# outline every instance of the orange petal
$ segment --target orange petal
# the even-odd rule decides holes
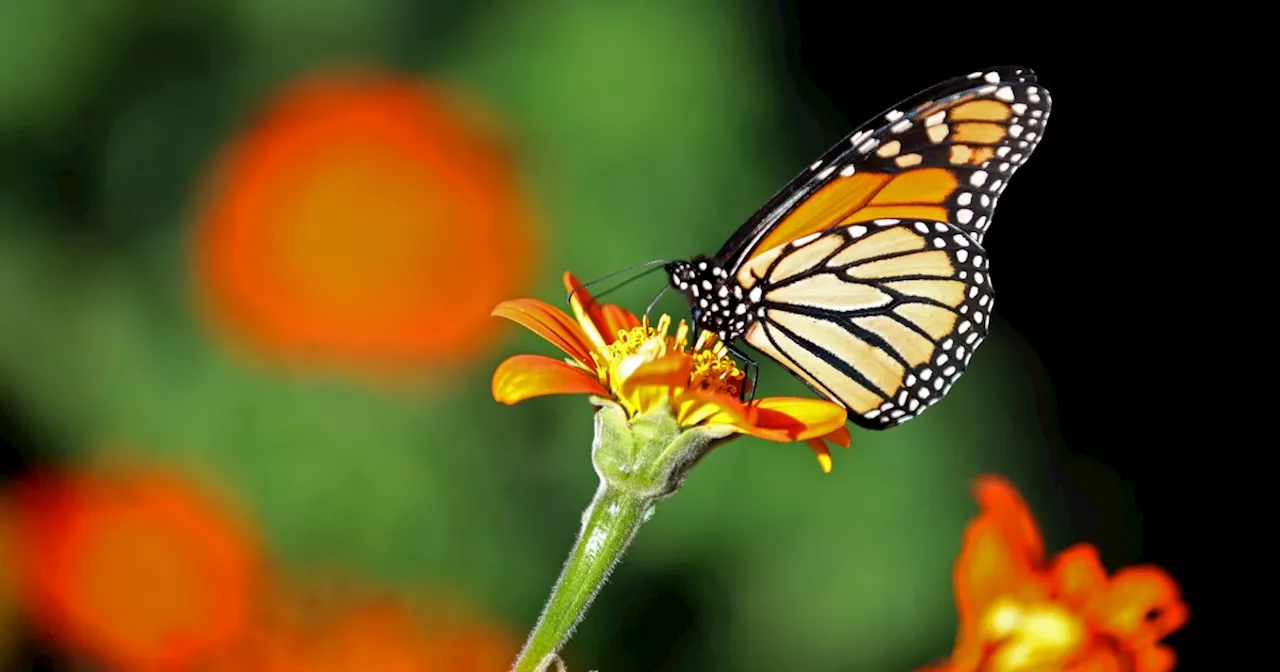
[[[620,306],[613,304],[601,304],[600,309],[601,313],[599,319],[609,334],[614,335],[610,342],[614,341],[619,330],[629,330],[642,324],[638,317]]]
[[[975,486],[975,497],[984,511],[984,515],[997,524],[1010,550],[1023,558],[1026,566],[1038,569],[1043,566],[1044,558],[1043,541],[1037,526],[1026,504],[1014,486],[1005,479],[994,476],[984,476],[977,479]]]
[[[1065,672],[1126,672],[1129,668],[1126,660],[1121,660],[1121,655],[1128,657],[1110,646],[1098,645],[1087,650],[1079,657],[1075,659],[1069,667],[1065,668]]]
[[[598,337],[602,347],[615,341],[619,330],[632,328],[640,325],[640,320],[633,314],[618,306],[611,304],[600,304],[573,274],[566,271],[563,277],[565,288],[571,295],[570,303],[584,331],[592,338]]]
[[[620,397],[625,399],[634,407],[643,411],[661,404],[668,404],[673,388],[679,388],[687,384],[691,359],[684,353],[670,353],[656,359],[646,361],[643,355],[633,355],[619,362],[613,369],[620,379],[612,382]]]
[[[516,299],[501,302],[491,311],[493,316],[504,317],[524,326],[558,347],[586,367],[594,371],[596,367],[590,354],[593,349],[589,340],[580,327],[571,320],[568,315],[546,303],[535,299]]]
[[[833,460],[824,440],[820,439],[808,439],[806,442],[814,452],[824,473],[831,473],[833,466]]]
[[[592,374],[561,361],[538,355],[516,355],[502,362],[495,371],[492,383],[492,390],[495,400],[510,405],[534,397],[557,394],[593,394],[608,397],[609,393]]]
[[[1087,614],[1092,604],[1102,597],[1107,589],[1108,580],[1096,548],[1090,544],[1077,544],[1058,554],[1051,572],[1054,589],[1062,602],[1078,613]]]
[[[1142,649],[1133,653],[1133,672],[1170,672],[1175,669],[1176,661],[1176,655],[1171,649],[1165,646],[1155,646]]]
[[[851,436],[847,426],[842,425],[840,428],[822,437],[825,440],[847,449],[851,447]]]
[[[977,479],[975,495],[982,508],[981,514],[970,523],[965,533],[961,553],[954,571],[955,586],[962,625],[962,643],[966,640],[963,633],[974,630],[987,609],[996,599],[1003,596],[1033,600],[1044,598],[1048,590],[1047,580],[1040,577],[1039,573],[1043,555],[1043,544],[1038,530],[1025,504],[1015,489],[1006,480],[988,476]]]
[[[729,425],[745,432],[752,430],[752,425],[747,407],[734,397],[727,395],[698,390],[685,390],[673,399],[673,404],[678,423],[682,426],[705,425]],[[786,440],[779,437],[772,440]]]
[[[624,378],[620,383],[623,390],[637,386],[683,387],[688,382],[692,360],[687,353],[679,352],[672,352],[660,357],[642,362],[634,370],[620,371]]]
[[[762,429],[782,431],[791,441],[822,437],[844,428],[848,413],[844,407],[827,401],[809,398],[789,397],[771,397],[753,401],[750,407],[756,411],[755,425]]]
[[[1178,586],[1167,573],[1156,567],[1141,566],[1123,569],[1114,576],[1106,593],[1098,602],[1095,616],[1100,619],[1108,631],[1136,646],[1151,645],[1182,627],[1188,617],[1187,607],[1180,598]]]

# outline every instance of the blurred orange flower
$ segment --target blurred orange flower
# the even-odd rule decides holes
[[[417,609],[406,601],[389,595],[320,601],[296,592],[277,592],[268,613],[261,618],[244,644],[217,658],[213,664],[202,667],[205,672],[236,671],[263,672],[362,672],[369,669],[384,672],[506,672],[518,651],[518,643],[503,630],[474,619],[463,618],[460,611],[437,610],[433,612]]]
[[[946,664],[926,669],[930,672],[1164,672],[1174,669],[1175,653],[1159,641],[1184,625],[1189,613],[1179,594],[1178,586],[1163,570],[1150,566],[1129,567],[1108,578],[1094,546],[1083,543],[1074,545],[1046,564],[1041,535],[1026,505],[1012,485],[997,477],[983,477],[976,483],[976,496],[983,511],[968,527],[954,576],[961,625],[954,652]]]
[[[573,292],[571,302],[574,318],[537,299],[515,299],[499,303],[492,314],[516,321],[561,349],[573,359],[563,361],[539,355],[517,355],[506,360],[496,369],[492,383],[494,399],[510,405],[533,397],[555,394],[588,394],[618,404],[630,418],[666,406],[682,427],[719,426],[777,442],[806,441],[816,453],[823,471],[831,471],[831,459],[826,440],[848,448],[851,438],[846,427],[847,411],[841,406],[824,400],[790,397],[769,397],[743,403],[740,398],[746,377],[729,356],[726,346],[708,332],[699,333],[690,350],[690,328],[683,319],[672,337],[669,316],[663,315],[655,327],[615,304],[600,304],[585,290],[571,273],[564,273],[565,290]]]
[[[17,643],[17,621],[16,604],[17,579],[15,575],[16,549],[13,538],[11,517],[9,504],[4,496],[0,494],[0,669],[9,669]]]
[[[13,537],[20,604],[35,626],[57,644],[76,650],[118,670],[175,669],[226,645],[242,634],[258,569],[255,547],[238,521],[187,482],[170,474],[155,472],[73,472],[44,473],[23,479],[13,494]]]
[[[384,378],[417,366],[455,364],[484,349],[494,329],[487,315],[493,303],[523,287],[531,275],[535,244],[531,211],[513,167],[477,115],[446,103],[444,94],[417,81],[390,74],[350,72],[321,74],[298,82],[280,93],[251,128],[224,150],[198,220],[196,282],[206,307],[219,326],[280,362],[327,367]]]

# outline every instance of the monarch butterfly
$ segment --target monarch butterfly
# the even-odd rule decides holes
[[[714,255],[664,264],[671,285],[688,300],[695,328],[711,331],[727,344],[739,339],[778,362],[819,394],[846,407],[853,422],[869,429],[887,429],[915,417],[946,395],[986,335],[994,299],[987,254],[981,245],[1001,193],[1041,140],[1052,102],[1030,68],[998,67],[949,79],[914,95],[855,129],[769,200]]]

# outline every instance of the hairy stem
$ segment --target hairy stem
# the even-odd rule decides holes
[[[542,614],[513,668],[513,672],[541,672],[549,655],[557,653],[572,634],[612,570],[628,548],[653,503],[652,498],[615,487],[603,480],[593,501],[585,513],[582,528]]]

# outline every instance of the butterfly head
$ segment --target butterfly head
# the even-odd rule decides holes
[[[723,341],[727,342],[742,336],[756,316],[752,305],[758,298],[758,291],[754,294],[745,294],[740,286],[727,271],[713,260],[700,256],[687,261],[676,261],[667,265],[671,285],[684,295],[689,305],[695,330],[705,329],[714,333]]]

